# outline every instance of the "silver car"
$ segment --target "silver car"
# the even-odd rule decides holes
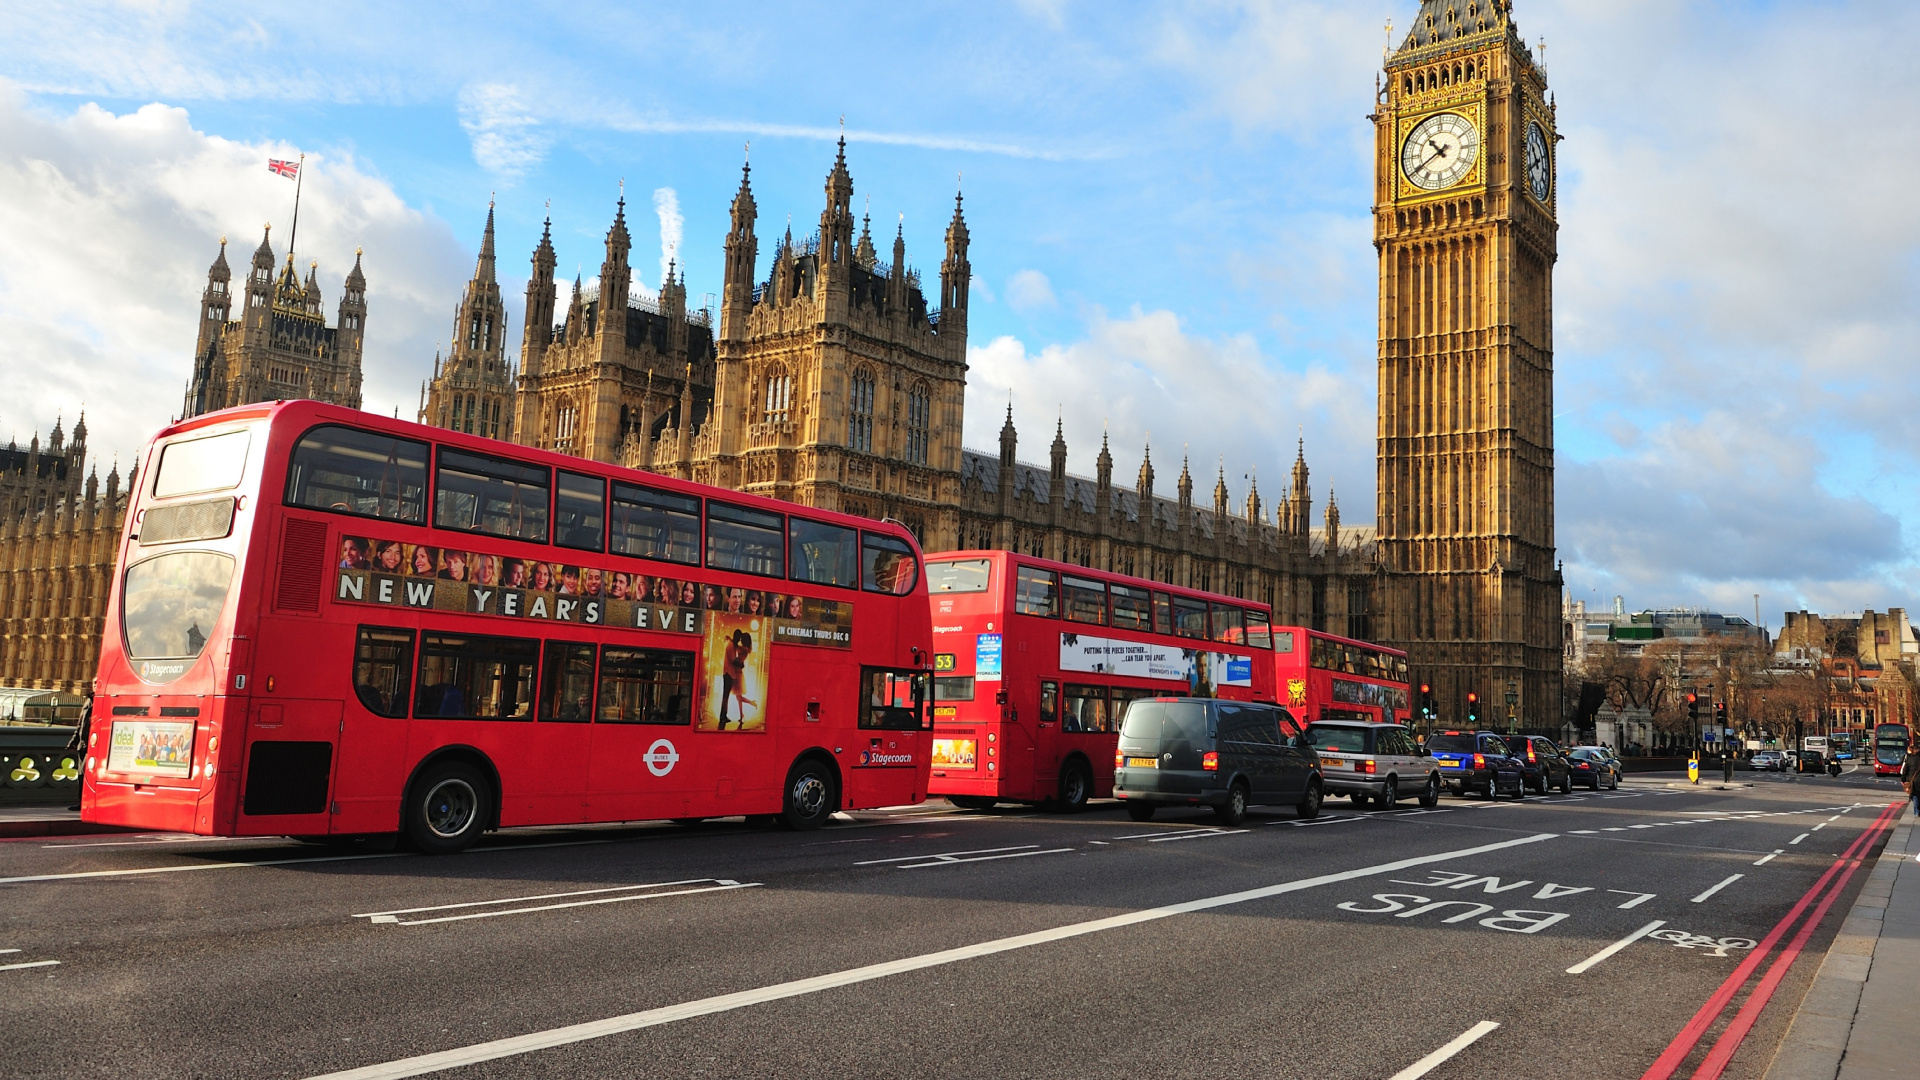
[[[1383,810],[1393,809],[1402,798],[1417,798],[1421,806],[1431,808],[1438,803],[1443,784],[1437,761],[1424,754],[1404,725],[1358,721],[1323,721],[1310,724],[1305,735],[1317,754],[1327,795],[1348,794],[1357,806],[1374,805]]]
[[[1785,771],[1788,766],[1787,756],[1780,751],[1774,750],[1762,750],[1754,753],[1751,759],[1751,767],[1757,771]]]

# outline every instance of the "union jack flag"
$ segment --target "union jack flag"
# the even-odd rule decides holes
[[[300,167],[300,162],[277,159],[270,159],[268,168],[271,172],[286,178],[297,178]]]

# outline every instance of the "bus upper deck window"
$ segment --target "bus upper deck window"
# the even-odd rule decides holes
[[[1066,576],[1063,580],[1066,618],[1070,621],[1103,625],[1107,622],[1107,599],[1105,583],[1095,580]]]
[[[605,483],[598,478],[561,471],[557,484],[554,542],[561,546],[596,552],[601,551],[605,521]]]
[[[615,482],[613,486],[611,549],[616,553],[689,565],[699,565],[701,546],[701,501],[698,497]]]
[[[548,468],[441,447],[436,482],[434,526],[545,543],[548,537],[549,488],[553,478]]]
[[[1168,593],[1155,591],[1153,595],[1153,632],[1165,635],[1173,633],[1171,599]]]
[[[162,447],[153,490],[155,498],[216,491],[232,488],[240,484],[246,465],[251,433],[245,429],[171,442]]]
[[[832,525],[795,516],[789,518],[789,577],[793,580],[818,584],[853,587],[858,583],[858,542],[856,530],[848,527]]]
[[[1020,614],[1054,618],[1059,616],[1059,590],[1057,576],[1051,571],[1024,566],[1017,569],[1015,609]]]
[[[1150,594],[1148,590],[1114,584],[1109,586],[1111,605],[1111,626],[1149,632],[1153,630]]]
[[[1208,607],[1205,601],[1178,596],[1174,596],[1172,600],[1173,610],[1173,632],[1178,636],[1204,640],[1207,636],[1207,613]]]
[[[868,591],[887,593],[896,596],[910,595],[918,583],[918,569],[911,545],[896,537],[878,533],[862,532],[863,587]]]
[[[1254,648],[1265,649],[1271,648],[1272,644],[1268,613],[1263,611],[1249,610],[1245,612],[1246,628],[1246,643]]]
[[[731,570],[769,576],[782,576],[785,562],[783,549],[785,525],[781,514],[710,501],[707,506],[706,564],[709,568]]]
[[[328,425],[313,429],[303,436],[290,457],[285,504],[424,525],[425,521],[427,443],[396,438],[342,426]]]
[[[1243,610],[1237,607],[1215,603],[1211,605],[1211,641],[1236,644],[1245,644],[1245,630]]]

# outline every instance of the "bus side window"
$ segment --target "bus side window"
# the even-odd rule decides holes
[[[388,718],[406,718],[408,709],[415,637],[414,631],[395,628],[360,626],[353,671],[355,694],[363,706],[376,715]]]
[[[919,730],[924,727],[923,718],[931,675],[923,672],[896,671],[868,669],[866,679],[869,693],[859,716],[859,727],[867,729],[900,730]]]
[[[1042,681],[1040,685],[1039,708],[1039,721],[1041,725],[1050,725],[1058,720],[1058,684],[1051,681]]]
[[[1059,617],[1059,589],[1056,575],[1051,571],[1021,566],[1017,570],[1015,605],[1016,613],[1051,618]]]
[[[1161,592],[1153,592],[1153,632],[1164,635],[1173,634],[1171,598],[1168,593]]]
[[[592,644],[548,641],[545,646],[538,720],[549,722],[586,722],[591,718],[594,688],[595,648]]]
[[[789,519],[789,577],[793,580],[833,586],[854,587],[858,584],[858,542],[855,530],[793,516]]]
[[[329,424],[306,432],[291,454],[284,502],[289,506],[308,507],[424,525],[427,444]]]
[[[552,470],[507,459],[468,453],[443,446],[439,449],[436,480],[434,526],[541,543],[548,541],[549,493],[552,482]]]
[[[685,651],[629,648],[608,645],[601,648],[597,720],[604,723],[633,723],[679,725],[690,725],[694,683],[694,653]]]
[[[596,552],[603,551],[603,536],[606,519],[606,499],[605,482],[598,478],[561,471],[558,477],[554,542],[561,546]]]
[[[1069,684],[1065,689],[1063,731],[1085,733],[1106,732],[1111,730],[1108,693],[1105,687]]]
[[[1254,610],[1247,610],[1244,614],[1246,626],[1246,644],[1257,649],[1271,649],[1272,645],[1268,612]]]
[[[421,718],[530,719],[539,644],[537,640],[475,635],[430,633],[423,635],[414,715]]]
[[[1063,578],[1066,614],[1068,621],[1105,625],[1107,621],[1108,599],[1104,582],[1070,576]]]
[[[897,537],[862,531],[863,588],[867,591],[884,593],[895,596],[909,596],[918,584],[919,574],[912,547]]]
[[[701,503],[700,498],[615,482],[613,486],[613,523],[611,549],[617,553],[690,565],[700,563]]]
[[[1207,602],[1175,596],[1173,600],[1173,632],[1179,636],[1196,639],[1205,639],[1207,635],[1207,611],[1208,607]]]
[[[1237,607],[1215,603],[1211,605],[1211,640],[1224,643],[1243,644],[1245,640],[1244,611]]]

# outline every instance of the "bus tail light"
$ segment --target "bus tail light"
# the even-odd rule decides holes
[[[1473,764],[1475,769],[1484,769],[1486,765],[1484,754],[1476,753],[1473,757]]]
[[[1204,753],[1202,759],[1202,767],[1204,771],[1217,771],[1219,766],[1219,757],[1217,752],[1208,751]]]

